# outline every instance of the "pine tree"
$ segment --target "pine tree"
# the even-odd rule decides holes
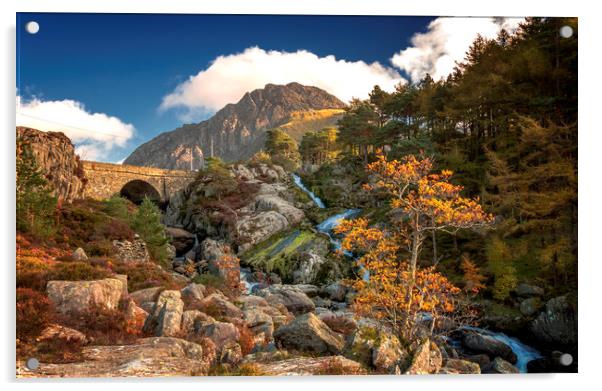
[[[52,233],[54,225],[54,218],[57,201],[56,197],[52,196],[50,187],[48,182],[39,169],[36,161],[30,146],[20,140],[17,140],[16,179],[16,216],[17,230],[23,232],[29,232],[35,235],[45,237]]]
[[[138,233],[142,239],[146,242],[149,253],[154,260],[166,266],[168,238],[167,238],[164,225],[161,222],[161,213],[157,205],[147,197],[144,198],[132,220],[132,229]]]

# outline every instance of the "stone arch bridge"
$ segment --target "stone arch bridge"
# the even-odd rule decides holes
[[[194,180],[195,172],[178,170],[170,170],[157,168],[115,164],[90,161],[83,161],[84,172],[88,181],[85,187],[84,196],[96,199],[105,199],[117,194],[125,197],[136,203],[141,202],[145,196],[157,202],[166,202],[175,193]]]

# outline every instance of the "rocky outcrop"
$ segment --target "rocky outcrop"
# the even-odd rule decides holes
[[[171,290],[166,290],[161,292],[154,306],[153,311],[147,319],[144,325],[144,330],[157,336],[165,336],[169,337],[179,335],[182,319],[184,304],[181,299],[181,295],[179,291]]]
[[[89,341],[86,335],[79,331],[71,328],[56,324],[52,324],[44,329],[41,333],[36,339],[37,342],[55,341],[59,340],[65,343],[85,344]]]
[[[549,300],[546,304],[545,309],[531,324],[531,330],[534,336],[539,340],[543,342],[550,343],[572,348],[577,344],[577,314],[576,305],[572,303],[567,296],[561,296]]]
[[[123,293],[123,282],[117,279],[107,278],[107,279],[92,281],[49,281],[47,285],[47,293],[49,298],[54,304],[57,310],[61,313],[75,315],[84,314],[91,312],[97,309],[116,310]]]
[[[83,197],[85,188],[87,181],[83,167],[82,162],[75,153],[74,147],[69,138],[60,132],[43,132],[35,129],[23,127],[16,127],[18,147],[20,143],[22,148],[29,148],[37,164],[41,171],[50,183],[53,194],[61,201],[71,201]]]
[[[132,165],[167,168],[190,169],[191,163],[194,169],[199,169],[204,157],[217,156],[227,161],[243,160],[249,158],[263,147],[266,131],[286,123],[293,113],[324,109],[338,109],[346,107],[342,101],[318,88],[291,83],[286,85],[277,85],[269,84],[264,87],[245,94],[238,103],[227,105],[208,120],[195,124],[185,125],[173,131],[164,133],[137,148],[123,163]],[[319,128],[307,130],[320,130],[325,124],[321,124]],[[193,156],[192,162],[190,159],[191,151]]]
[[[116,240],[113,241],[113,250],[117,258],[123,262],[128,263],[146,263],[150,261],[150,257],[147,248],[146,243],[136,234],[133,241],[123,240],[120,241]]]
[[[242,310],[232,303],[221,293],[213,293],[200,301],[198,305],[199,309],[209,315],[216,317],[220,317],[234,319],[240,319],[244,316]]]
[[[93,346],[85,347],[82,352],[82,360],[78,362],[61,364],[50,364],[42,362],[37,370],[33,371],[27,370],[22,362],[18,363],[17,377],[63,377],[72,378],[95,377],[129,377],[188,376],[206,374],[209,364],[204,356],[202,347],[195,343],[176,338],[162,337],[140,339],[131,345],[107,346]]]
[[[286,348],[313,352],[321,354],[339,354],[342,350],[344,346],[344,338],[339,334],[334,332],[313,313],[309,313],[300,316],[290,323],[281,327],[274,333],[274,337],[277,342]]]
[[[84,261],[88,260],[88,257],[85,252],[81,247],[79,247],[72,253],[71,258],[75,261]]]
[[[544,289],[540,287],[534,285],[530,285],[525,283],[521,283],[516,286],[515,290],[516,294],[520,297],[531,297],[538,296],[540,297],[544,295]]]

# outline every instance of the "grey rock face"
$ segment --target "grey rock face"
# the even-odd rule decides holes
[[[331,330],[328,326],[312,313],[308,313],[298,317],[290,323],[281,327],[273,334],[276,341],[286,348],[296,349],[304,351],[310,351],[323,354],[324,353],[339,354],[344,346],[344,338],[339,334]]]
[[[181,327],[184,304],[179,291],[171,290],[167,290],[160,293],[152,313],[147,319],[144,326],[144,331],[153,333],[157,336],[162,336],[171,337],[179,334]]]
[[[269,84],[264,87],[245,94],[238,103],[227,105],[208,120],[195,124],[184,125],[174,131],[163,133],[139,147],[125,160],[123,164],[167,168],[191,169],[190,152],[193,156],[193,169],[198,169],[204,156],[218,156],[227,161],[231,161],[247,159],[263,147],[266,131],[285,123],[293,112],[323,109],[334,109],[346,107],[343,102],[319,88],[306,86],[296,83],[291,83],[286,85],[277,85]]]
[[[47,293],[49,298],[55,305],[57,310],[62,313],[71,314],[83,314],[87,313],[95,308],[102,308],[110,310],[116,310],[123,293],[123,282],[117,279],[106,278],[108,279],[92,281],[49,281],[47,285]]]
[[[574,305],[569,302],[567,296],[561,296],[549,300],[546,304],[545,309],[531,324],[531,331],[540,341],[568,346],[574,346],[577,342],[577,311]]]

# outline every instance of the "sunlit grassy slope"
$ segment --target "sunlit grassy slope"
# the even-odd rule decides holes
[[[322,110],[301,111],[293,112],[290,117],[289,121],[278,127],[285,131],[299,143],[304,134],[310,131],[318,131],[324,128],[336,126],[336,122],[343,115],[344,111],[343,109],[320,109]]]

